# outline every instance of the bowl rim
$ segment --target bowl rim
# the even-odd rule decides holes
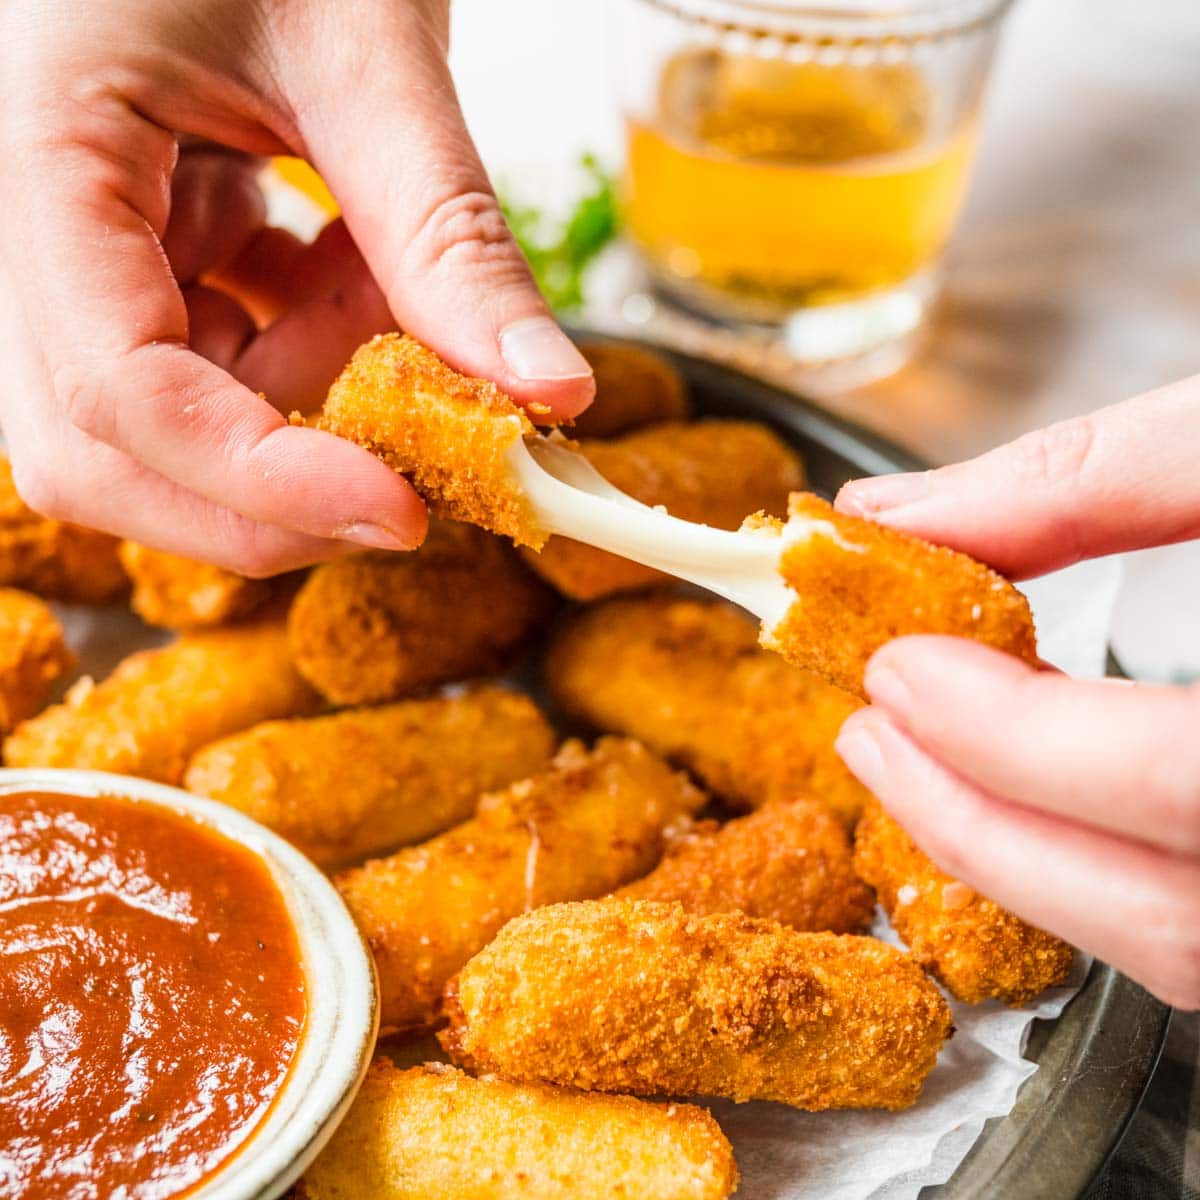
[[[38,768],[0,768],[0,796],[23,792],[43,792],[84,797],[110,796],[159,806],[190,817],[250,850],[266,863],[291,915],[299,942],[306,989],[306,1017],[299,1044],[279,1091],[253,1131],[201,1182],[185,1190],[189,1200],[273,1200],[291,1186],[331,1136],[357,1092],[373,1055],[379,1020],[378,984],[372,956],[342,899],[327,877],[295,847],[250,817],[222,803],[168,785],[126,775],[90,770]]]

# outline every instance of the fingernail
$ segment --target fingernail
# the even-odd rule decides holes
[[[552,318],[544,315],[520,320],[506,327],[499,336],[499,344],[502,356],[512,371],[523,380],[538,381],[581,379],[591,375],[591,369],[583,356]]]
[[[873,666],[869,664],[864,679],[864,686],[872,701],[892,710],[906,710],[910,706],[912,695],[909,685],[895,669],[885,666]]]
[[[336,537],[368,548],[399,551],[411,550],[415,547],[412,539],[402,537],[394,531],[373,523],[365,522],[358,522],[339,527],[335,532]]]
[[[930,492],[932,472],[915,472],[878,476],[852,481],[841,489],[836,500],[836,506],[839,511],[853,515],[869,517],[886,510],[900,507],[922,498]]]
[[[835,742],[835,749],[851,771],[874,794],[881,790],[886,775],[882,750],[874,731],[867,725],[851,718],[839,734]]]

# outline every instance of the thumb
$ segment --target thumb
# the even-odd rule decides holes
[[[536,414],[556,420],[572,417],[589,404],[595,391],[591,368],[554,320],[505,221],[463,118],[446,61],[441,22],[428,4],[359,5],[349,31],[342,6],[317,6],[338,14],[339,27],[324,28],[323,53],[302,54],[299,79],[289,88],[306,152],[339,201],[347,224],[401,327],[432,348],[460,372],[492,380]]]

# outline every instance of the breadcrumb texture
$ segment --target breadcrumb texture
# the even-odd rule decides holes
[[[73,668],[75,659],[66,644],[62,628],[47,605],[37,597],[15,589],[0,588],[0,732],[8,732],[18,723],[36,713],[45,703],[53,686]]]
[[[736,807],[756,808],[773,801],[789,801],[806,796],[824,801],[848,824],[856,819],[868,795],[832,748],[843,720],[861,704],[855,697],[757,647],[757,629],[750,619],[728,605],[663,595],[614,598],[583,610],[564,625],[550,647],[545,668],[546,682],[557,703],[574,716],[600,729],[636,737],[659,753],[693,772],[705,786]]]
[[[874,895],[853,872],[851,843],[844,828],[823,803],[799,799],[790,803],[777,803],[722,825],[707,820],[672,838],[662,861],[650,874],[618,891],[618,898],[679,902],[688,913],[701,914],[740,912],[748,916],[773,920],[800,930],[859,933],[868,926],[875,907]]]
[[[323,695],[334,704],[371,703],[399,698],[430,685],[491,673],[505,666],[526,639],[544,627],[555,607],[554,594],[524,567],[511,546],[475,527],[454,522],[434,522],[424,546],[408,554],[373,552],[335,560],[314,569],[293,602],[289,623],[290,648],[298,671]]]
[[[9,766],[89,768],[124,773],[172,784],[179,783],[190,755],[201,746],[265,720],[315,711],[319,700],[290,666],[283,612],[276,606],[242,624],[185,635],[169,646],[130,655],[101,683],[84,677],[71,688],[64,701],[19,726],[4,744],[5,761]]]
[[[129,582],[118,558],[118,539],[107,534],[42,517],[27,506],[17,493],[9,460],[0,455],[0,584],[24,589],[46,598],[72,603],[104,605],[120,598],[128,591]]]
[[[869,802],[856,830],[854,864],[859,876],[876,889],[879,900],[893,926],[917,961],[937,977],[957,999],[972,1004],[995,998],[1011,1005],[1024,1004],[1067,979],[1073,960],[1073,950],[1066,942],[1029,924],[938,868],[876,800]]]
[[[864,696],[863,677],[868,659],[881,646],[894,638],[916,634],[946,634],[969,638],[1037,664],[1034,623],[1026,598],[1002,576],[968,556],[866,520],[842,514],[816,495],[798,492],[790,500],[789,517],[819,521],[824,526],[783,552],[780,572],[798,597],[780,623],[763,634],[763,643],[795,664],[819,674],[856,695]]]
[[[939,991],[907,955],[871,938],[800,932],[738,914],[689,915],[678,905],[613,899],[548,907],[513,921],[465,967],[447,989],[448,1028],[439,1037],[458,1063],[520,1082],[538,1080],[587,1089],[649,1095],[703,1095],[772,1100],[814,1111],[839,1107],[903,1109],[915,1102],[951,1027],[950,1011]]]
[[[579,447],[598,472],[620,490],[650,506],[661,506],[675,517],[727,530],[736,530],[749,513],[760,511],[779,515],[786,511],[789,495],[804,484],[802,459],[767,427],[756,423],[728,419],[658,424],[614,440],[585,442]],[[567,538],[554,535],[539,552],[523,551],[526,562],[568,598],[587,601],[615,592],[665,581],[670,577],[648,567]]]
[[[271,595],[271,586],[267,581],[250,579],[214,565],[192,560],[125,540],[119,547],[120,562],[133,583],[131,607],[149,625],[174,630],[186,630],[224,624],[250,613]]]
[[[184,781],[188,790],[227,803],[283,835],[322,867],[333,869],[432,836],[472,816],[480,793],[499,788],[543,768],[553,753],[556,738],[547,721],[528,697],[496,687],[482,687],[459,696],[425,699],[313,717],[267,722],[203,748],[191,759]]]
[[[382,995],[382,1024],[386,1028],[426,1027],[435,1020],[444,983],[511,918],[544,904],[603,895],[653,868],[663,851],[665,830],[681,818],[695,814],[705,799],[697,789],[637,743],[603,738],[591,752],[578,742],[567,742],[544,772],[482,797],[475,818],[432,840],[340,875],[335,882],[375,955]]]
[[[710,1113],[689,1104],[652,1104],[635,1098],[594,1095],[542,1085],[515,1085],[493,1077],[474,1078],[441,1063],[401,1070],[382,1059],[376,1060],[343,1123],[296,1188],[298,1200],[654,1200],[723,1200],[735,1191],[738,1175],[731,1147]]]
[[[587,438],[606,438],[660,421],[679,421],[691,416],[691,404],[683,378],[665,357],[642,347],[619,342],[581,341],[578,347],[592,368],[597,391],[593,403],[574,419],[573,432],[575,436]]]
[[[547,536],[508,467],[506,454],[515,441],[535,431],[525,412],[491,382],[465,377],[448,366],[435,353],[408,336],[392,333],[379,335],[358,349],[329,391],[319,424],[321,428],[362,445],[409,479],[437,514],[478,525],[510,538],[519,545],[542,546]]]

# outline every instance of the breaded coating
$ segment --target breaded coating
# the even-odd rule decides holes
[[[29,508],[17,493],[9,460],[0,454],[0,584],[19,587],[46,598],[72,603],[103,604],[117,600],[128,591],[128,580],[117,555],[119,540],[110,535],[42,517]]]
[[[11,588],[0,588],[0,733],[7,733],[18,723],[36,713],[45,703],[54,684],[73,668],[75,659],[66,644],[61,626],[47,605],[35,596]]]
[[[648,1095],[698,1095],[773,1100],[812,1111],[834,1108],[904,1108],[914,1103],[952,1027],[949,1008],[939,991],[907,955],[872,938],[801,932],[739,914],[689,915],[679,905],[612,899],[554,905],[514,920],[448,985],[444,1008],[450,1022],[439,1038],[459,1064],[521,1082],[536,1080],[586,1089]]]
[[[650,506],[662,506],[673,516],[723,529],[736,530],[747,515],[760,510],[777,515],[786,511],[789,495],[804,482],[802,459],[764,424],[728,419],[658,424],[614,440],[585,442],[579,447],[599,473],[620,490]],[[654,569],[562,536],[553,536],[539,552],[523,550],[526,563],[563,594],[576,600],[591,600],[613,592],[666,581],[669,577]]]
[[[481,792],[501,788],[542,768],[554,751],[555,735],[545,719],[528,697],[498,687],[482,687],[459,696],[431,698],[313,717],[267,722],[204,747],[193,756],[183,781],[188,790],[223,802],[251,816],[285,837],[321,866],[331,870],[433,835],[471,817]]]
[[[654,1104],[626,1096],[602,1096],[542,1085],[515,1085],[493,1077],[476,1079],[441,1063],[401,1070],[379,1058],[372,1066],[345,1120],[295,1189],[297,1200],[698,1200],[723,1200],[736,1189],[738,1174],[731,1147],[709,1112],[689,1104]]]
[[[511,472],[505,457],[513,443],[535,430],[526,413],[491,382],[466,377],[451,369],[433,352],[408,336],[392,333],[377,336],[358,349],[331,388],[323,408],[319,427],[364,446],[409,480],[436,513],[506,535],[519,545],[542,546],[547,536]]]
[[[654,422],[683,420],[691,416],[691,406],[684,379],[663,355],[630,343],[584,340],[578,346],[594,372],[596,393],[593,403],[573,420],[573,436],[588,438],[611,437]]]
[[[271,585],[267,581],[250,579],[214,565],[192,560],[129,541],[123,541],[119,547],[120,561],[133,583],[131,607],[147,624],[173,630],[186,630],[223,624],[250,613],[271,595]]]
[[[430,685],[491,673],[507,665],[521,645],[544,626],[555,607],[554,595],[523,566],[511,546],[477,528],[454,522],[435,522],[423,547],[411,553],[370,552],[329,562],[313,571],[294,600],[289,623],[290,646],[297,669],[323,695],[335,704],[371,703],[398,698]]]
[[[85,677],[72,686],[64,702],[21,724],[3,745],[8,766],[89,768],[129,774],[172,784],[179,783],[190,755],[201,746],[265,720],[316,711],[319,700],[290,666],[284,616],[278,604],[243,623],[184,636],[169,646],[130,655],[101,683]]]
[[[736,807],[755,808],[775,800],[790,801],[805,795],[825,802],[847,823],[854,822],[868,794],[832,748],[843,720],[861,704],[849,694],[757,647],[756,625],[741,612],[723,604],[662,595],[615,598],[587,608],[568,621],[550,646],[544,678],[557,704],[598,729],[631,735],[696,775],[704,785]]]
[[[444,983],[513,916],[544,904],[603,895],[653,868],[662,853],[665,830],[680,818],[694,814],[705,800],[698,790],[635,742],[603,738],[591,752],[578,742],[566,742],[546,771],[481,798],[475,818],[436,838],[340,875],[335,882],[373,950],[380,979],[383,1027],[401,1029],[427,1026],[435,1020]]]
[[[790,499],[789,516],[821,522],[819,531],[783,551],[780,572],[798,596],[782,621],[764,633],[763,643],[795,664],[819,674],[856,695],[863,695],[863,675],[868,659],[883,643],[910,634],[947,634],[969,638],[1037,664],[1034,624],[1026,598],[1002,576],[967,556],[872,522],[843,514],[815,495],[799,492]]]
[[[799,930],[858,933],[868,926],[876,904],[872,893],[853,872],[851,841],[838,819],[819,801],[803,799],[787,803],[777,803],[722,825],[707,820],[671,839],[661,862],[653,872],[616,892],[618,898],[679,902],[687,912],[699,915],[739,912],[751,917],[773,920]]]
[[[938,868],[874,799],[865,810],[856,831],[854,865],[861,878],[877,890],[879,902],[915,959],[937,977],[957,999],[971,1004],[994,998],[1014,1006],[1031,1001],[1047,988],[1064,983],[1073,962],[1073,950],[1067,943],[1030,925]]]

